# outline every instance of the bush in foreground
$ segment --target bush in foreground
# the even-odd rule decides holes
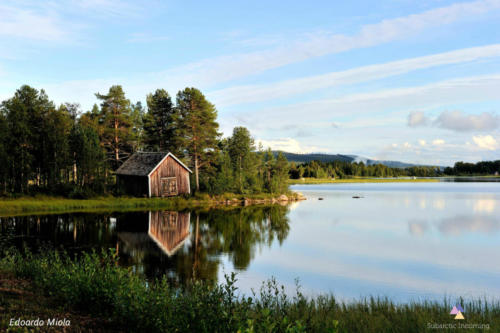
[[[111,253],[83,253],[77,258],[71,258],[66,254],[51,250],[44,254],[20,253],[14,250],[6,251],[0,262],[0,269],[31,280],[35,288],[71,308],[111,318],[119,326],[133,331],[168,332],[172,331],[187,332],[417,332],[426,331],[429,323],[456,323],[449,314],[451,307],[449,301],[396,304],[387,299],[366,299],[351,303],[338,302],[332,294],[309,299],[300,293],[299,288],[293,297],[289,297],[274,279],[265,282],[259,291],[250,297],[240,295],[235,284],[235,275],[227,276],[225,283],[216,286],[196,281],[187,288],[175,289],[169,286],[166,279],[149,281],[125,268],[118,266],[116,257]],[[487,326],[492,329],[500,327],[500,304],[477,301],[459,301],[466,310],[467,323],[484,324],[475,331],[482,332]]]

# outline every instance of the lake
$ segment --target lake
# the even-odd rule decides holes
[[[273,276],[292,294],[295,289],[295,279],[299,279],[302,291],[307,294],[334,293],[337,297],[347,300],[368,296],[386,296],[396,301],[432,299],[441,300],[446,296],[500,298],[500,182],[439,182],[435,183],[387,183],[296,185],[291,188],[306,195],[307,200],[289,205],[268,207],[256,206],[218,210],[172,211],[92,214],[84,213],[0,218],[1,241],[11,243],[19,247],[28,246],[37,251],[48,246],[62,247],[70,253],[105,248],[119,253],[120,263],[150,278],[166,275],[173,284],[182,285],[194,279],[222,281],[225,273],[238,272],[238,285],[245,294],[260,287],[261,282]]]

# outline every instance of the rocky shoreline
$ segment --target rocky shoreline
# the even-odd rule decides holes
[[[259,199],[247,198],[235,198],[217,201],[214,203],[229,206],[239,206],[237,205],[246,206],[258,204],[275,204],[286,205],[292,202],[294,202],[306,200],[306,197],[301,193],[297,192],[292,195],[286,195],[284,194],[274,198]]]

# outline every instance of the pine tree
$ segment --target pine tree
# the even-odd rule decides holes
[[[133,151],[133,140],[131,111],[130,101],[125,98],[125,93],[120,85],[110,87],[108,94],[104,95],[97,93],[96,97],[102,101],[99,120],[101,141],[105,148],[113,169],[117,169],[122,163]]]
[[[246,173],[252,169],[248,165],[251,161],[250,154],[255,150],[254,141],[249,132],[245,127],[234,127],[232,137],[229,138],[228,143],[228,148],[229,154],[234,164],[237,184],[238,193],[243,193],[246,186]]]
[[[14,192],[25,193],[28,191],[29,180],[32,179],[33,174],[37,174],[36,181],[37,185],[40,180],[40,165],[47,161],[41,154],[44,143],[41,136],[41,132],[43,124],[42,117],[46,106],[50,106],[45,94],[41,94],[35,89],[25,85],[18,89],[12,98],[7,100],[2,103],[2,113],[6,114],[6,119],[8,126],[9,137],[7,141],[7,153],[10,157],[11,164],[9,165],[12,189]]]
[[[281,194],[286,192],[288,188],[288,184],[287,183],[288,179],[289,167],[288,162],[286,158],[282,152],[279,152],[276,158],[273,168],[273,175],[272,188],[271,192]]]
[[[170,151],[175,154],[179,154],[178,144],[179,144],[176,134],[176,129],[178,117],[170,95],[164,89],[157,89],[154,94],[149,94],[147,97],[147,105],[148,111],[143,118],[144,126],[145,146],[152,150],[165,151]]]
[[[217,112],[214,105],[208,101],[202,93],[197,88],[187,88],[177,93],[176,104],[178,115],[178,121],[177,134],[179,141],[179,148],[187,153],[194,169],[196,190],[200,190],[199,181],[199,177],[200,169],[207,166],[215,160],[218,139],[219,135],[218,130],[219,124],[216,122]]]
[[[70,135],[70,150],[74,158],[76,175],[75,179],[76,183],[79,187],[83,187],[87,185],[95,185],[97,181],[101,178],[101,172],[105,155],[100,143],[98,134],[95,129],[80,122],[78,122],[73,128]]]
[[[131,133],[131,142],[133,151],[139,150],[143,147],[144,135],[144,125],[143,121],[144,117],[144,109],[141,102],[139,100],[136,104],[132,105],[131,110],[131,122],[132,126]]]

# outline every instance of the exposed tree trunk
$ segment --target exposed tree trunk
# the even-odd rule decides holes
[[[119,140],[118,135],[118,129],[119,123],[117,118],[118,116],[118,111],[116,106],[114,109],[114,117],[115,115],[114,124],[114,149],[115,157],[116,169],[119,165],[119,148],[118,144]]]
[[[198,168],[199,170],[198,161],[198,157],[195,153],[194,158],[196,159],[194,160],[195,166],[195,175],[196,191],[199,191],[199,173]]]
[[[77,166],[75,156],[76,158],[76,153],[74,153],[73,171],[73,180],[74,184],[77,184]]]
[[[240,154],[239,159],[239,183],[240,193],[244,192],[242,190],[242,157]]]
[[[194,161],[195,177],[196,191],[199,191],[199,160],[198,162],[199,157],[197,153],[197,146],[195,142],[194,147],[194,152],[193,157],[194,155]]]

